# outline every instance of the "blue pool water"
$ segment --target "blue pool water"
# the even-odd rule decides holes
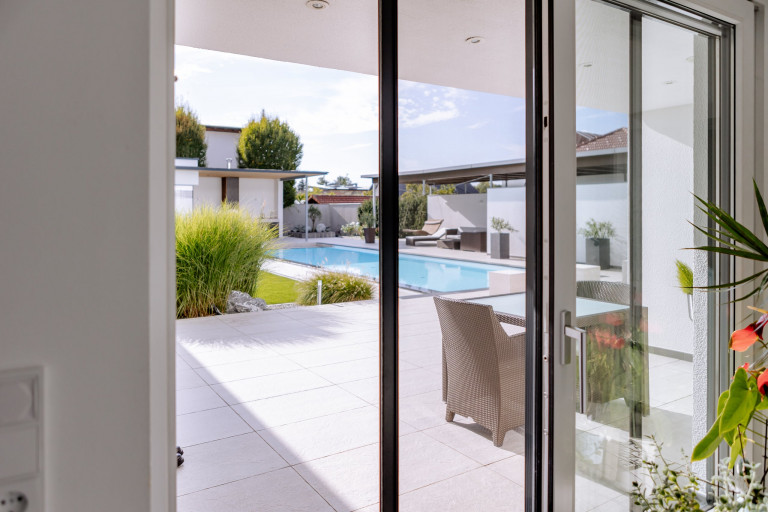
[[[488,288],[488,272],[499,270],[524,270],[519,268],[405,254],[399,254],[399,284],[404,287],[441,292],[453,292]],[[373,250],[333,246],[314,246],[316,247],[282,249],[277,251],[276,257],[288,261],[335,270],[341,270],[377,279],[379,274],[378,252]]]

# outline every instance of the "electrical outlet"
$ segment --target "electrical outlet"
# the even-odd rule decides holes
[[[0,512],[26,512],[28,505],[28,501],[25,494],[17,491],[12,491],[0,494]]]

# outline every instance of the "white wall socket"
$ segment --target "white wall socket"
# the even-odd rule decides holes
[[[0,495],[0,512],[26,512],[28,507],[28,501],[26,496],[24,493],[17,491],[10,491]]]

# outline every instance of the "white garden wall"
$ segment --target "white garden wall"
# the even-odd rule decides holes
[[[239,202],[241,207],[249,212],[254,216],[276,222],[278,217],[277,212],[277,186],[282,187],[282,183],[278,180],[260,179],[249,179],[241,178],[239,181]]]
[[[319,205],[313,205],[321,211],[321,217],[316,222],[325,224],[327,228],[336,230],[345,224],[352,222],[357,222],[357,216],[358,204],[323,204]],[[297,204],[283,210],[284,222],[285,229],[290,229],[296,226],[305,226],[305,204]]]
[[[490,225],[493,217],[502,218],[518,231],[510,233],[510,257],[525,258],[525,223],[526,219],[525,204],[525,180],[508,181],[508,188],[496,188],[488,189],[487,225],[488,229],[488,251],[491,247],[490,236],[494,232]]]
[[[429,195],[427,202],[427,210],[428,218],[433,219],[443,219],[443,227],[448,228],[471,227],[485,227],[487,206],[487,199],[485,194],[458,194],[454,195]]]

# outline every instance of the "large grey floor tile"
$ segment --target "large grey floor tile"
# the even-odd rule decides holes
[[[379,499],[379,447],[377,443],[315,460],[295,466],[296,471],[311,485],[339,512],[350,512],[377,503]]]
[[[334,511],[292,468],[286,468],[179,497],[177,501],[177,511],[182,512],[327,512]]]
[[[405,494],[400,497],[400,511],[405,512],[419,512],[430,511],[453,512],[483,511],[506,512],[522,512],[524,508],[524,492],[522,488],[498,474],[485,468],[479,468],[468,472],[420,489]]]
[[[368,406],[366,402],[350,393],[336,386],[331,386],[234,405],[233,409],[251,425],[254,429],[259,430],[284,425],[317,417]]]
[[[331,385],[328,381],[306,370],[300,370],[289,372],[235,381],[211,386],[230,405],[299,392]]]
[[[349,361],[365,359],[378,356],[378,345],[374,343],[360,343],[358,344],[291,354],[285,355],[290,359],[305,367],[309,368]]]
[[[400,352],[399,356],[400,360],[408,362],[420,367],[429,366],[442,363],[442,350],[440,346],[436,345],[437,346],[405,351]]]
[[[183,447],[194,445],[252,432],[252,428],[229,407],[223,407],[218,409],[214,409],[178,416],[176,420],[177,434],[177,444]]]
[[[184,367],[180,368],[177,363],[176,376],[176,389],[178,390],[206,386],[206,382],[193,370],[184,362]]]
[[[447,479],[480,466],[478,463],[421,432],[417,432],[400,438],[400,490],[401,494]]]
[[[208,386],[179,390],[176,393],[176,414],[180,415],[202,411],[226,406],[226,403]]]
[[[354,394],[374,406],[378,406],[380,393],[380,380],[378,376],[339,384],[340,387]]]
[[[209,384],[216,384],[256,377],[303,369],[298,364],[281,356],[275,356],[234,363],[217,365],[204,367],[197,370],[198,374]]]
[[[524,436],[514,430],[507,431],[502,447],[495,447],[491,439],[491,432],[475,423],[462,423],[452,422],[426,430],[422,432],[482,464],[486,465],[515,455],[524,453]]]
[[[422,368],[406,370],[401,369],[399,375],[399,396],[402,398],[427,392],[437,390],[442,390],[442,375]]]
[[[369,407],[347,411],[261,431],[260,435],[291,464],[297,464],[375,443],[379,441],[379,416],[377,408]]]
[[[525,458],[521,455],[510,457],[486,466],[491,470],[496,472],[522,487],[525,485]]]
[[[177,494],[182,495],[276,470],[287,466],[286,462],[255,433],[251,433],[187,447],[184,454],[185,462],[177,471]]]
[[[198,368],[216,365],[240,362],[263,358],[276,357],[276,353],[258,342],[251,340],[242,340],[243,344],[231,345],[210,351],[187,351],[180,349],[177,353],[193,368]]]
[[[400,400],[400,419],[419,430],[435,427],[445,424],[445,414],[446,408],[445,404],[442,400],[442,390],[435,390],[426,393],[405,397]],[[465,422],[463,418],[456,416],[454,421]]]

